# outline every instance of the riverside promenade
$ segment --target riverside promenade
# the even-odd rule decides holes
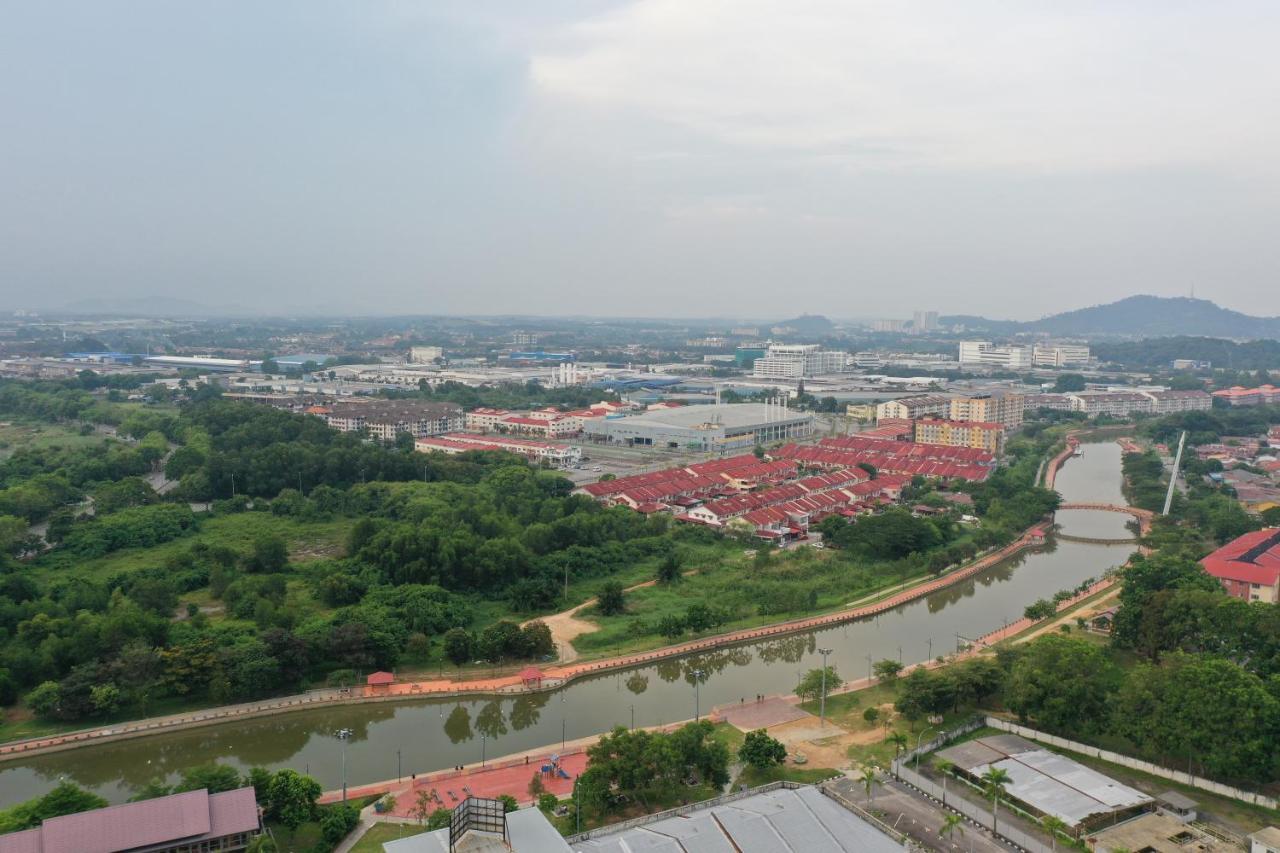
[[[745,629],[677,644],[646,652],[594,661],[547,667],[537,685],[524,684],[518,674],[473,680],[431,679],[397,682],[387,685],[318,690],[288,697],[177,714],[0,744],[0,762],[51,752],[320,707],[367,702],[403,701],[412,699],[480,695],[511,695],[557,689],[579,678],[643,666],[666,660],[828,627],[875,616],[968,579],[1017,554],[1044,544],[1045,528],[1038,524],[1009,545],[984,555],[964,567],[889,594],[875,602],[822,615],[790,620],[759,628]]]

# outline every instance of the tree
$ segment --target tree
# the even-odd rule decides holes
[[[267,534],[257,537],[254,542],[251,553],[246,560],[246,570],[259,573],[274,573],[282,571],[286,568],[288,561],[288,552],[286,543],[280,536],[272,534]]]
[[[313,818],[316,808],[316,802],[322,791],[320,784],[313,778],[289,769],[283,769],[275,773],[268,789],[266,813],[292,832],[303,823]]]
[[[461,628],[451,628],[442,636],[442,644],[444,656],[452,663],[459,668],[472,659],[474,642],[474,636],[468,631]]]
[[[452,811],[451,809],[442,807],[431,813],[427,821],[426,827],[428,831],[432,831],[449,827]]]
[[[1056,841],[1059,834],[1066,835],[1070,829],[1069,825],[1062,820],[1053,815],[1045,815],[1041,820],[1041,824],[1050,835],[1051,843],[1051,849],[1056,851]]]
[[[242,781],[236,770],[232,767],[214,762],[193,767],[183,771],[180,781],[174,788],[174,792],[180,792],[206,789],[210,794],[234,790],[242,786]]]
[[[873,725],[874,725],[880,716],[880,712],[878,707],[872,706],[865,709],[862,716],[865,721]]]
[[[559,800],[556,795],[549,793],[543,793],[537,797],[537,805],[539,809],[545,812],[552,812],[559,804]]]
[[[908,738],[904,733],[894,730],[885,737],[885,742],[894,744],[895,750],[895,757],[901,752],[907,749],[908,745]]]
[[[785,745],[778,740],[768,735],[765,729],[759,729],[747,733],[738,752],[739,759],[745,763],[757,769],[762,769],[781,764],[785,761],[787,753]]]
[[[321,833],[324,840],[331,845],[336,845],[349,835],[360,822],[359,810],[348,804],[336,804],[325,809],[320,822]]]
[[[433,793],[431,790],[423,789],[417,792],[414,804],[409,810],[410,816],[416,818],[420,824],[426,821],[431,814],[434,801]]]
[[[874,768],[867,767],[863,769],[859,779],[866,791],[869,803],[874,804],[873,790],[876,782],[878,774]]]
[[[903,668],[903,664],[898,661],[890,659],[883,659],[873,664],[873,671],[876,678],[883,682],[891,682],[897,679],[898,676]]]
[[[685,622],[683,618],[675,614],[666,614],[657,622],[657,630],[663,636],[669,639],[674,639],[682,635],[685,630]]]
[[[1011,668],[1005,694],[1005,702],[1024,722],[1033,718],[1041,727],[1071,735],[1098,728],[1109,719],[1109,694],[1118,682],[1117,670],[1105,651],[1089,641],[1058,634],[1047,634],[1028,644],[1020,653]]]
[[[801,679],[796,688],[796,693],[803,701],[815,701],[821,697],[824,686],[824,674],[825,676],[825,688],[828,694],[844,684],[833,666],[827,666],[824,673],[824,668],[817,668],[807,671]]]
[[[540,772],[535,772],[532,776],[528,785],[527,790],[530,796],[536,801],[542,794],[547,793]]]
[[[605,616],[613,616],[625,611],[625,594],[622,584],[614,579],[604,583],[601,587],[597,597],[597,606],[601,614]]]
[[[680,580],[682,576],[680,559],[676,551],[671,550],[663,557],[658,566],[656,573],[656,577],[659,582],[665,584],[674,583]]]
[[[945,812],[943,816],[943,823],[939,831],[939,836],[952,839],[958,829],[962,838],[965,833],[963,822],[963,817],[959,814],[952,812]]]
[[[990,767],[980,778],[985,796],[992,800],[993,808],[993,832],[997,832],[997,811],[999,798],[1004,795],[1006,787],[1012,780],[1007,771],[1001,768]]]
[[[27,694],[26,700],[28,705],[37,716],[46,719],[54,719],[58,714],[61,698],[61,692],[58,682],[49,680],[43,682]]]
[[[496,798],[503,803],[504,812],[509,813],[518,809],[519,805],[515,797],[509,794],[501,794]]]
[[[1071,393],[1084,391],[1086,387],[1086,381],[1083,375],[1075,373],[1066,373],[1058,376],[1053,387],[1053,393]]]
[[[521,632],[524,649],[524,656],[538,658],[552,656],[557,652],[550,628],[541,620],[533,620],[522,627]]]

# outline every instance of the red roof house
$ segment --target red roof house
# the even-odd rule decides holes
[[[519,677],[525,686],[540,686],[544,676],[542,672],[536,667],[530,666],[520,670]]]
[[[1209,574],[1219,579],[1228,594],[1249,601],[1277,602],[1280,598],[1280,528],[1267,528],[1241,536],[1202,559],[1201,564]]]
[[[367,678],[367,686],[376,688],[383,687],[387,687],[394,683],[396,679],[393,673],[382,671],[370,674]]]

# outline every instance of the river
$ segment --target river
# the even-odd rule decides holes
[[[1045,548],[1017,556],[966,581],[873,618],[812,633],[743,646],[575,682],[558,692],[501,699],[434,700],[330,707],[83,748],[0,764],[0,807],[41,795],[65,777],[118,803],[152,779],[175,780],[183,768],[217,759],[246,771],[251,765],[309,771],[328,790],[342,785],[343,745],[334,732],[345,727],[353,731],[346,748],[347,778],[352,786],[481,760],[482,750],[491,757],[594,734],[616,725],[651,725],[692,718],[696,709],[692,670],[705,672],[696,697],[703,714],[713,706],[756,695],[792,692],[802,671],[821,665],[817,648],[831,648],[830,662],[845,679],[862,677],[870,659],[899,658],[908,664],[955,650],[958,637],[976,637],[1018,618],[1027,604],[1122,564],[1134,547],[1049,540]],[[1109,442],[1084,445],[1084,456],[1067,461],[1055,484],[1066,501],[1121,503],[1119,446]],[[1115,538],[1126,536],[1127,515],[1094,511],[1062,511],[1057,518],[1065,532],[1088,537]]]

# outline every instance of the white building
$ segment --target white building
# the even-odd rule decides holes
[[[1033,353],[1034,366],[1053,367],[1060,367],[1088,364],[1090,359],[1090,349],[1086,344],[1046,343],[1035,343]]]
[[[1138,392],[1153,400],[1153,411],[1157,414],[1168,414],[1189,411],[1208,410],[1212,408],[1212,396],[1205,391],[1191,390],[1164,390],[1162,391],[1142,391]]]
[[[819,375],[842,372],[847,369],[848,355],[842,351],[822,350],[816,344],[798,345],[770,344],[765,356],[754,361],[753,376],[760,378],[783,379],[800,379]]]
[[[913,419],[931,416],[948,418],[951,408],[951,397],[943,395],[922,395],[893,400],[878,404],[876,408],[876,421],[887,419]]]
[[[913,317],[913,329],[917,332],[927,332],[936,330],[938,327],[938,311],[915,311]]]
[[[409,352],[410,358],[410,362],[416,364],[432,364],[438,359],[444,359],[444,351],[442,347],[438,346],[412,346]]]
[[[1155,409],[1154,398],[1138,392],[1081,392],[1066,395],[1071,402],[1071,411],[1082,412],[1091,417],[1103,414],[1119,417],[1126,417],[1134,413],[1152,413]]]
[[[1031,349],[1023,345],[1004,345],[998,346],[989,341],[962,341],[959,345],[959,362],[962,367],[982,367],[1007,370],[1029,369],[1033,364],[1033,354]]]

